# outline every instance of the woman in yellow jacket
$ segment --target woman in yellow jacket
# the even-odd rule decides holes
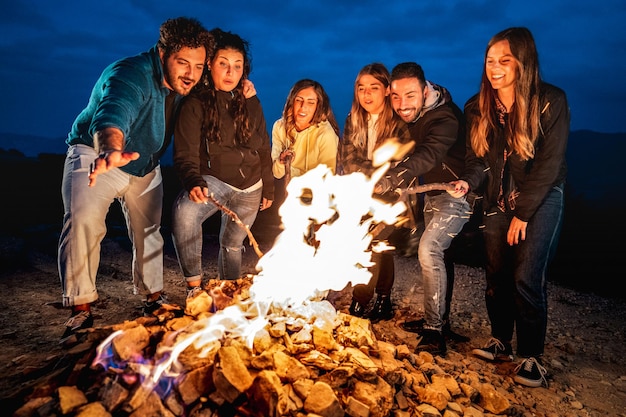
[[[309,79],[303,79],[296,82],[290,91],[283,110],[282,117],[275,122],[272,129],[272,148],[271,155],[273,163],[272,169],[274,177],[279,180],[284,179],[286,184],[291,177],[299,176],[321,164],[327,165],[335,174],[337,154],[339,142],[339,129],[327,94],[319,82]]]

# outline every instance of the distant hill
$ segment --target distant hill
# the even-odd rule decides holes
[[[568,146],[567,154],[568,166],[568,183],[575,194],[581,193],[583,197],[593,200],[605,200],[618,198],[624,201],[621,180],[623,173],[622,169],[626,163],[624,158],[626,154],[626,133],[615,133],[611,134],[594,132],[587,130],[571,131]]]
[[[16,151],[27,157],[36,157],[40,154],[65,154],[67,147],[65,143],[66,137],[53,138],[29,135],[24,135],[2,132],[0,132],[0,151]],[[172,147],[170,146],[162,158],[162,165],[171,165],[173,160]]]
[[[625,163],[624,158],[626,154],[626,133],[617,133],[611,134],[595,132],[588,130],[571,131],[567,155],[569,168],[568,179],[568,188],[576,196],[593,200],[603,200],[613,196],[620,187],[621,175],[618,175],[618,170]],[[40,154],[64,154],[66,150],[65,138],[54,138],[6,133],[0,132],[0,150],[8,151],[15,150],[27,157],[36,157]],[[172,165],[172,149],[171,145],[162,160],[163,165]]]
[[[55,138],[27,135],[22,135],[10,133],[0,132],[0,150],[10,151],[12,150],[16,150],[20,152],[25,156],[30,157],[37,157],[40,153],[55,154],[65,154],[67,147],[64,137]]]

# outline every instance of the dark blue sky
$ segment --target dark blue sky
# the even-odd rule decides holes
[[[390,69],[399,62],[416,61],[422,65],[429,80],[447,87],[460,107],[476,91],[480,79],[485,46],[492,35],[509,26],[527,26],[533,33],[538,46],[543,78],[567,91],[572,113],[572,130],[588,129],[604,133],[626,132],[626,2],[619,0],[592,2],[586,0],[466,1],[413,1],[325,0],[312,2],[270,1],[213,1],[187,0],[165,1],[59,1],[18,0],[4,2],[0,16],[2,65],[0,69],[0,83],[3,98],[0,102],[1,132],[36,135],[55,138],[65,137],[74,118],[85,105],[94,82],[106,65],[116,59],[146,51],[157,41],[159,25],[167,18],[181,16],[197,17],[209,29],[217,26],[239,34],[250,42],[253,68],[251,76],[263,104],[269,130],[280,114],[288,91],[294,82],[304,77],[319,80],[328,91],[334,111],[342,127],[351,103],[354,78],[361,67],[375,61],[383,62]]]

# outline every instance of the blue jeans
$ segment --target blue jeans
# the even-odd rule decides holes
[[[424,291],[425,329],[442,331],[446,310],[446,299],[448,280],[444,255],[444,251],[449,248],[452,241],[463,228],[470,218],[472,210],[465,197],[455,198],[446,192],[434,196],[426,195],[424,201],[424,221],[425,229],[420,238],[418,249],[418,257],[422,272]]]
[[[511,342],[515,326],[517,341],[517,355],[524,357],[543,355],[547,324],[547,290],[546,269],[557,245],[564,209],[563,188],[555,186],[547,195],[527,225],[526,239],[517,245],[509,246],[507,242],[507,232],[514,213],[497,210],[485,214],[485,224],[484,233],[487,260],[486,271],[487,284],[485,293],[486,305],[491,325],[492,336],[504,342]]]
[[[178,196],[173,207],[172,232],[173,240],[180,266],[186,282],[198,281],[202,279],[203,222],[216,213],[219,209],[216,205],[210,202],[206,204],[192,202],[188,196],[188,192],[183,190]],[[233,221],[229,215],[222,211],[219,237],[218,268],[220,279],[234,280],[240,278],[243,246],[243,241],[247,236],[247,232]],[[204,175],[209,191],[217,202],[235,212],[241,221],[250,228],[256,219],[262,196],[262,187],[256,187],[253,191],[238,190],[212,176]]]
[[[66,155],[61,190],[64,208],[63,226],[59,241],[58,254],[58,265],[63,293],[63,306],[70,306],[91,303],[97,300],[96,277],[100,261],[101,243],[106,234],[106,217],[112,203],[117,199],[121,205],[132,247],[132,273],[134,293],[147,295],[163,290],[163,238],[160,231],[163,197],[163,190],[161,173],[159,165],[144,177],[133,176],[115,168],[97,177],[94,187],[88,187],[89,166],[98,156],[93,148],[83,145],[74,145],[69,147]]]

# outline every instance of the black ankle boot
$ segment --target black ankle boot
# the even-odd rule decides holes
[[[349,313],[354,316],[357,317],[363,317],[363,316],[365,312],[365,306],[360,303],[355,299],[353,297],[351,304],[349,308]]]
[[[369,318],[372,322],[376,322],[382,320],[388,320],[393,317],[392,304],[391,300],[390,295],[384,295],[378,294],[375,303],[371,311],[367,314],[367,318]]]
[[[443,327],[442,332],[445,338],[452,341],[457,342],[463,343],[468,342],[470,341],[470,337],[457,333],[451,329],[449,321],[445,321]]]

